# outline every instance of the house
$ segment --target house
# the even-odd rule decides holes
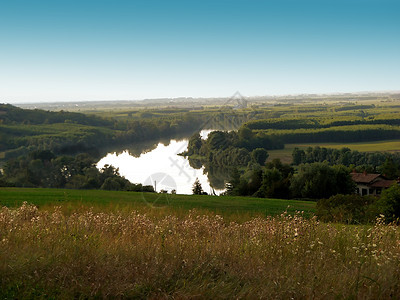
[[[380,174],[372,174],[364,172],[365,173],[357,173],[353,171],[351,174],[352,179],[356,184],[356,193],[363,196],[368,195],[380,195],[383,190],[390,187],[393,183],[399,183],[395,180],[389,180]]]

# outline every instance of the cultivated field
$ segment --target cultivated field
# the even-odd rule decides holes
[[[339,149],[346,147],[360,152],[396,152],[400,151],[400,140],[386,140],[384,141],[367,142],[349,143],[312,143],[290,144],[286,144],[284,149],[274,150],[268,150],[269,156],[269,160],[277,158],[281,159],[282,162],[287,163],[292,163],[292,155],[293,149],[297,147],[297,148],[305,150],[309,147],[315,147],[317,146],[326,148]]]

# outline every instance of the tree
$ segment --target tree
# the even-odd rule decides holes
[[[4,187],[7,186],[6,182],[3,175],[1,168],[0,171],[0,187]]]
[[[297,175],[292,178],[290,187],[294,196],[299,197],[312,198],[316,199],[321,198],[328,198],[333,195],[341,193],[342,194],[349,194],[353,192],[355,187],[350,175],[349,170],[343,166],[338,166],[332,167],[325,163],[315,163],[309,164],[302,165]]]
[[[263,173],[261,169],[255,169],[251,171],[249,175],[250,175],[247,182],[247,189],[248,189],[247,193],[250,195],[258,196],[254,194],[261,188],[263,177]]]
[[[193,185],[192,189],[193,195],[201,195],[203,194],[203,190],[198,178],[197,177]]]
[[[394,179],[398,177],[399,175],[399,167],[394,163],[392,158],[388,157],[387,157],[384,163],[379,169],[380,169],[380,173],[384,175],[386,177],[390,179]]]
[[[377,213],[374,203],[376,202],[376,198],[372,196],[363,196],[356,194],[352,194],[346,195],[338,194],[327,199],[320,199],[317,203],[317,209],[316,214],[319,220],[325,222],[340,222],[349,224],[353,224],[373,222]]]
[[[263,175],[263,179],[261,188],[260,189],[260,196],[265,197],[274,197],[275,195],[275,191],[279,184],[283,179],[281,172],[276,168],[271,168],[273,169],[266,169]]]
[[[108,177],[108,179],[107,177],[101,187],[102,190],[113,190],[118,191],[116,190],[121,190],[122,188],[119,182],[116,178]]]
[[[210,133],[209,134],[206,142],[209,147],[210,150],[222,150],[227,148],[231,145],[230,137],[229,133],[221,131],[214,131]]]
[[[299,148],[295,147],[292,153],[293,163],[294,165],[298,165],[305,162],[305,155],[306,157],[304,150],[300,150]]]
[[[379,211],[384,215],[385,215],[386,220],[389,222],[393,221],[400,217],[400,185],[394,183],[391,187],[383,191],[381,196],[377,203]]]
[[[238,131],[239,139],[242,140],[249,140],[253,137],[253,133],[251,129],[245,126],[242,126]]]
[[[203,141],[199,133],[195,133],[189,140],[188,145],[188,149],[186,153],[188,155],[199,154],[200,149],[203,143]]]
[[[265,163],[269,155],[267,151],[265,149],[261,148],[255,148],[251,153],[251,157],[253,161],[261,165],[261,166],[265,165]]]
[[[239,170],[235,167],[233,167],[230,173],[230,177],[229,181],[226,185],[227,193],[229,195],[238,195],[238,190],[240,183],[240,174]]]

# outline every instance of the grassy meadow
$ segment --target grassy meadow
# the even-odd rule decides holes
[[[298,211],[303,211],[305,216],[311,216],[315,211],[316,203],[311,201],[272,199],[267,199],[247,197],[240,197],[226,196],[220,197],[205,195],[178,195],[149,193],[114,191],[91,190],[53,189],[28,188],[0,188],[0,206],[15,207],[19,207],[24,202],[35,205],[41,208],[53,207],[55,205],[60,206],[65,210],[72,210],[82,207],[93,207],[99,210],[106,211],[127,210],[138,209],[144,211],[156,209],[159,213],[164,214],[185,212],[192,209],[221,214],[225,217],[238,218],[240,215],[240,219],[262,216],[278,215],[286,211],[292,214]]]
[[[302,214],[290,215],[285,213],[272,217],[254,217],[240,223],[206,210],[177,211],[173,209],[161,216],[158,209],[101,209],[84,206],[76,207],[71,211],[63,209],[66,203],[38,208],[25,203],[18,207],[1,207],[0,215],[0,297],[4,299],[42,298],[59,299],[125,298],[142,299],[312,299],[382,299],[397,298],[400,294],[400,231],[397,226],[378,223],[374,226],[349,226],[319,223],[315,218],[303,218]]]
[[[315,202],[239,197],[168,195],[84,190],[1,188],[0,196],[0,299],[27,298],[55,298],[60,299],[85,298],[186,299],[252,299],[256,298],[299,299],[307,298],[324,299],[359,299],[396,298],[400,293],[400,231],[396,225],[385,225],[378,221],[375,226],[351,226],[321,223],[311,214],[315,209]]]

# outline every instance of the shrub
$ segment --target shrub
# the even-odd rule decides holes
[[[364,223],[373,222],[378,213],[376,208],[373,204],[376,202],[376,198],[371,196],[361,196],[356,194],[346,195],[339,194],[326,199],[322,199],[317,202],[317,215],[320,220],[326,222],[337,222],[351,224]]]
[[[396,184],[394,184],[389,188],[383,191],[381,196],[378,202],[377,203],[377,207],[381,213],[385,216],[386,221],[390,222],[394,221],[400,217],[400,185]]]

